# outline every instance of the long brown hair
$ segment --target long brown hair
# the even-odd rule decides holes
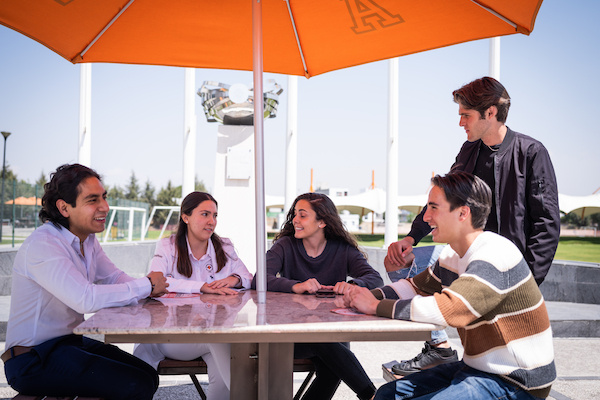
[[[208,200],[213,201],[218,208],[218,203],[209,193],[201,192],[192,192],[185,197],[181,205],[180,216],[177,231],[175,235],[175,241],[177,252],[177,271],[181,274],[189,278],[192,274],[192,265],[188,254],[188,250],[186,238],[188,230],[188,226],[183,220],[182,215],[191,215],[194,209],[201,203]],[[214,231],[210,238],[214,247],[217,260],[217,273],[225,266],[227,260],[227,256],[223,248],[222,240]]]
[[[294,201],[287,215],[286,220],[281,230],[274,239],[274,242],[280,238],[286,236],[294,237],[295,231],[293,224],[293,220],[295,216],[295,207],[299,200],[307,200],[314,212],[315,211],[317,220],[322,220],[326,225],[324,229],[325,238],[328,240],[340,240],[359,250],[356,240],[345,228],[334,204],[328,196],[318,193],[310,192],[298,196]]]

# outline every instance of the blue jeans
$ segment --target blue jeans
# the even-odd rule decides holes
[[[401,400],[405,399],[420,400],[446,400],[450,399],[471,400],[488,400],[492,399],[513,400],[535,400],[539,398],[533,396],[526,391],[505,381],[498,376],[474,369],[466,365],[463,361],[445,364],[409,375],[403,378],[386,384],[380,387],[375,396],[374,400]]]
[[[417,275],[436,262],[444,246],[442,245],[436,245],[434,246],[430,246],[414,247],[413,252],[415,258],[413,266],[388,273],[390,280],[394,282],[400,279],[410,278]],[[441,330],[439,331],[432,331],[430,344],[435,345],[448,341],[448,336],[445,330]]]

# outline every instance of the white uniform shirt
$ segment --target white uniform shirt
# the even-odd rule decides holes
[[[6,349],[16,345],[34,346],[56,337],[71,334],[73,329],[84,320],[83,314],[95,312],[103,308],[132,304],[150,295],[151,287],[149,280],[145,277],[137,279],[132,278],[116,267],[105,254],[94,234],[90,234],[83,244],[85,256],[80,252],[80,239],[65,228],[59,229],[48,221],[32,233],[21,246],[15,258],[13,270],[10,314],[7,327]]]
[[[196,259],[190,250],[189,243],[186,238],[188,253],[192,266],[192,274],[189,278],[181,274],[177,270],[177,249],[173,236],[159,240],[156,246],[155,253],[150,264],[150,271],[161,271],[167,278],[169,285],[167,289],[171,292],[186,293],[200,293],[202,285],[236,274],[241,278],[242,288],[249,289],[253,277],[235,251],[232,242],[226,238],[221,238],[223,243],[223,249],[227,256],[227,260],[226,264],[221,271],[217,272],[217,266],[215,250],[211,239],[208,243],[207,253],[199,259]]]

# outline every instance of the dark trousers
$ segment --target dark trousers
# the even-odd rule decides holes
[[[77,335],[67,335],[42,343],[29,352],[10,359],[5,364],[5,375],[10,386],[21,394],[30,395],[44,395],[60,397],[74,396],[91,397],[101,397],[105,399],[124,399],[151,400],[159,384],[157,372],[149,365],[128,353],[121,350],[115,346]]]
[[[314,380],[302,398],[304,400],[328,400],[332,398],[341,381],[348,385],[358,396],[362,400],[371,398],[375,392],[375,388],[373,384],[352,351],[349,348],[349,343],[296,343],[294,349],[294,358],[310,358],[315,365],[316,375]]]

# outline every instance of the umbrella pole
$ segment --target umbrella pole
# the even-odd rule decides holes
[[[262,20],[262,4],[261,0],[253,0],[252,17],[253,64],[254,112],[255,168],[255,182],[256,240],[256,287],[258,294],[258,303],[262,304],[266,303],[266,245],[265,212],[264,169],[264,131],[263,127],[264,119],[263,74]]]

